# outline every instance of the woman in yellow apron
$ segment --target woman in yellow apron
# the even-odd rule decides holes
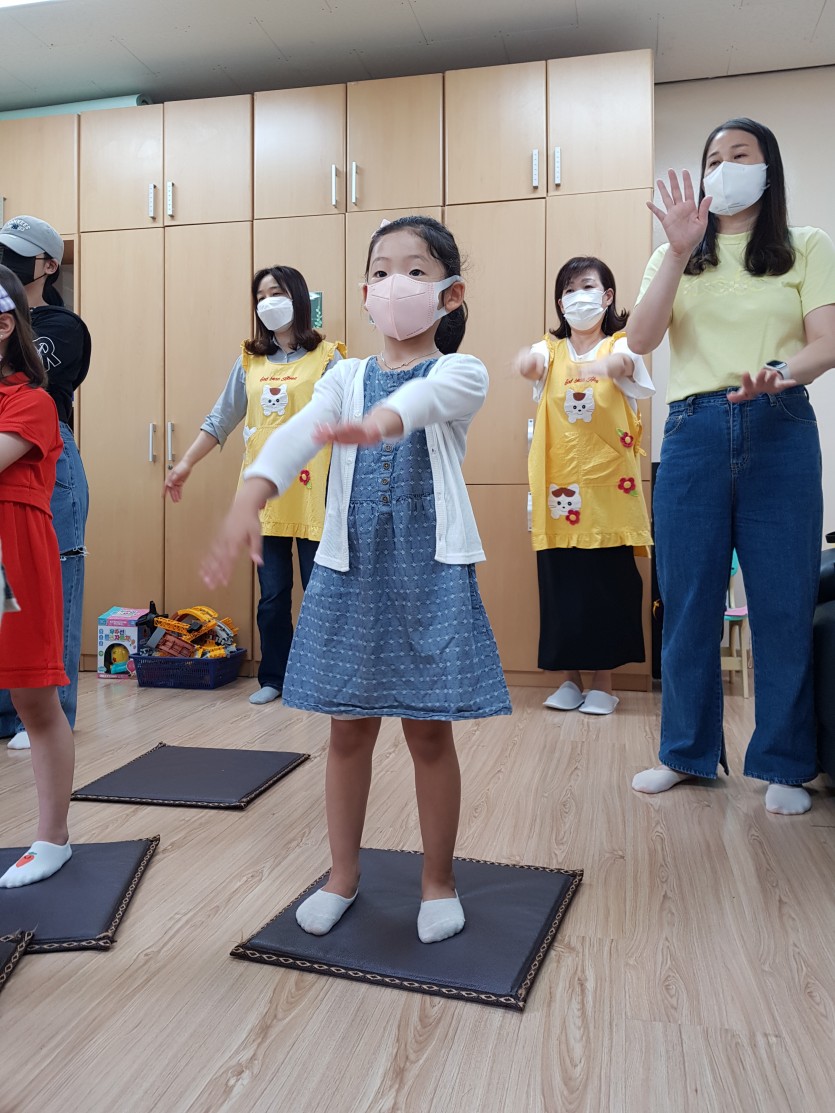
[[[258,270],[252,281],[252,293],[256,317],[255,338],[244,342],[223,391],[192,445],[167,476],[164,490],[177,503],[182,497],[182,490],[195,464],[220,445],[243,420],[244,469],[252,464],[272,430],[288,421],[310,401],[316,381],[345,355],[344,344],[327,341],[312,327],[310,293],[302,273],[285,265]],[[293,632],[291,608],[293,579],[292,544],[295,537],[302,583],[306,588],[322,531],[330,449],[324,449],[300,472],[297,485],[268,503],[260,515],[264,538],[263,563],[258,569],[261,596],[256,614],[263,652],[258,674],[259,690],[250,696],[250,703],[267,704],[281,695]]]
[[[614,276],[604,262],[592,257],[574,257],[562,266],[556,278],[555,301],[560,326],[531,348],[519,352],[514,365],[519,374],[533,381],[537,413],[529,460],[532,541],[537,557],[540,604],[539,668],[566,673],[565,681],[544,703],[558,710],[578,709],[589,714],[610,714],[619,702],[612,692],[612,669],[645,658],[641,613],[642,581],[635,562],[635,551],[651,544],[648,516],[641,488],[640,463],[641,423],[636,401],[655,393],[643,360],[628,350],[623,330],[628,314],[616,312]],[[582,692],[581,670],[593,673],[590,690]]]

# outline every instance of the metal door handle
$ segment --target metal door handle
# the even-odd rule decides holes
[[[156,427],[155,423],[150,423],[149,428],[149,463],[154,464],[156,460],[154,448],[154,443]]]
[[[561,183],[561,147],[554,147],[554,185],[559,186]]]
[[[539,153],[538,148],[532,150],[532,187],[536,190],[539,186]]]
[[[331,171],[331,203],[333,207],[337,207],[337,168],[336,164],[332,164]]]
[[[166,446],[167,462],[170,468],[173,464],[174,459],[173,446],[173,442],[174,422],[168,422],[166,428]]]
[[[154,220],[156,219],[155,209],[156,193],[156,187],[155,183],[149,183],[148,192],[148,213],[149,219]]]
[[[534,434],[534,419],[528,419],[527,426],[527,443],[528,453],[530,453]]]
[[[356,161],[352,162],[351,177],[351,200],[352,204],[357,205],[358,201],[357,188],[357,171],[358,169]]]
[[[174,216],[174,185],[173,181],[168,181],[166,184],[166,214],[169,218]]]

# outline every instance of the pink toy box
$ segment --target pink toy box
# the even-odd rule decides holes
[[[98,619],[97,656],[97,674],[99,678],[131,678],[135,671],[130,660],[131,655],[139,653],[154,630],[154,617],[148,610],[117,607],[112,607]]]

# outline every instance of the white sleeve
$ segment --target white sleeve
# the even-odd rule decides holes
[[[613,348],[613,354],[623,354],[628,356],[632,359],[634,367],[632,378],[619,378],[615,380],[617,387],[631,400],[638,400],[652,397],[655,393],[655,388],[642,356],[634,353],[629,349],[626,338],[622,337],[615,341]]]
[[[530,350],[532,354],[543,357],[545,371],[540,379],[533,384],[533,401],[537,403],[541,400],[547,377],[547,373],[550,355],[547,342],[543,340],[532,345]]]
[[[413,379],[395,391],[379,405],[397,412],[403,423],[403,438],[413,431],[430,425],[472,419],[485,400],[489,382],[487,370],[483,363],[475,357],[456,353],[442,357],[427,378]]]

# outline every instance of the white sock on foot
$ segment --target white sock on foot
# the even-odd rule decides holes
[[[687,778],[688,774],[681,773],[664,766],[646,770],[635,775],[632,782],[632,788],[637,791],[652,794],[666,791]]]
[[[7,744],[7,748],[14,750],[30,749],[30,742],[28,734],[25,730],[21,730],[12,737]]]
[[[773,783],[768,786],[765,798],[765,805],[767,810],[772,813],[786,815],[793,815],[802,814],[810,810],[812,805],[811,797],[805,788],[801,786],[793,786]]]
[[[249,703],[256,705],[263,705],[272,702],[281,696],[281,692],[277,689],[271,686],[263,686],[249,697]]]
[[[422,943],[438,942],[451,937],[461,932],[465,925],[465,918],[463,908],[456,892],[455,898],[445,898],[421,902],[417,923],[418,934]]]
[[[296,910],[296,920],[300,927],[309,934],[320,935],[327,934],[341,918],[355,900],[357,892],[350,899],[320,889],[304,901]]]
[[[72,855],[71,844],[58,845],[37,840],[24,855],[0,877],[0,888],[12,888],[25,886],[45,879],[59,871]]]

